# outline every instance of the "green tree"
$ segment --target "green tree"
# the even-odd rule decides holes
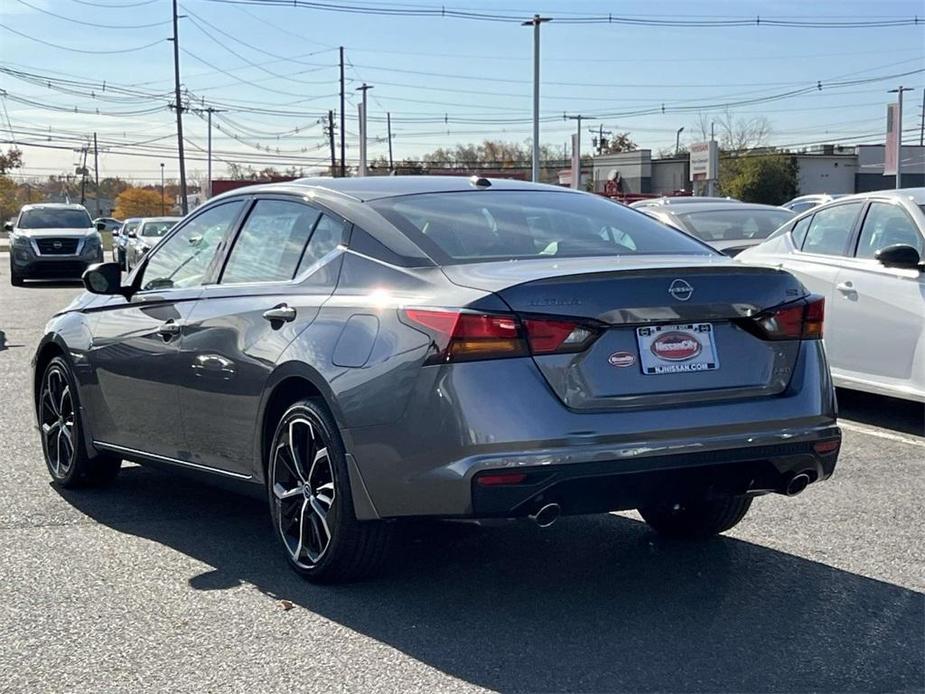
[[[11,171],[22,167],[22,152],[17,148],[11,147],[4,153],[0,153],[0,175],[5,174]]]
[[[736,157],[730,162],[731,166],[722,167],[720,186],[723,194],[748,202],[780,205],[796,196],[798,188],[798,166],[794,157],[781,154],[772,153],[766,154]]]

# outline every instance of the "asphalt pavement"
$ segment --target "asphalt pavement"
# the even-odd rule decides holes
[[[384,578],[340,587],[315,587],[292,574],[278,552],[263,502],[167,472],[131,465],[109,490],[67,491],[50,486],[30,408],[30,359],[46,319],[81,290],[75,284],[8,286],[7,257],[0,258],[0,691],[21,692],[533,691],[823,691],[925,691],[925,442],[922,406],[884,398],[840,392],[844,429],[844,448],[835,477],[795,498],[760,497],[745,520],[727,535],[698,545],[660,540],[633,514],[565,518],[547,531],[521,521],[489,527],[444,523],[416,523],[405,528]]]

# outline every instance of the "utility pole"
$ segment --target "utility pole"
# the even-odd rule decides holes
[[[172,0],[172,17],[173,35],[172,39],[173,44],[175,88],[175,106],[177,121],[178,156],[179,164],[179,188],[181,213],[184,217],[188,212],[187,194],[183,131],[182,126],[182,115],[183,107],[181,102],[180,83],[179,48],[178,35],[178,17],[177,0]]]
[[[342,45],[339,49],[340,63],[340,111],[339,115],[340,119],[340,177],[346,177],[345,149],[345,82],[344,59],[344,48]]]
[[[360,160],[358,172],[358,176],[367,176],[367,91],[373,87],[365,83],[356,89],[362,92],[362,101],[359,108],[360,138],[360,142],[359,146],[360,152]]]
[[[712,178],[707,181],[707,196],[715,196],[715,180]],[[711,125],[710,140],[711,144],[715,139],[715,122],[711,121]]]
[[[565,119],[573,120],[577,120],[577,127],[573,142],[573,151],[572,156],[573,160],[572,183],[572,188],[576,189],[580,189],[581,164],[581,125],[582,119],[587,118],[579,114],[574,116],[564,115]],[[573,163],[577,161],[577,164]]]
[[[81,205],[85,205],[85,191],[87,172],[86,163],[87,165],[88,147],[85,145],[82,149],[82,163],[80,171],[81,175],[80,200]]]
[[[921,147],[925,142],[925,89],[923,89],[922,111],[921,115],[920,138],[919,146]]]
[[[391,174],[393,171],[393,161],[392,138],[391,123],[390,116],[390,112],[387,112],[387,124],[388,146],[388,152],[389,170]]]
[[[685,130],[684,126],[681,127],[676,130],[676,142],[675,157],[678,157],[679,153],[680,141],[680,134]]]
[[[889,90],[888,93],[897,93],[897,118],[894,127],[896,130],[896,167],[895,188],[899,190],[902,186],[902,156],[903,122],[903,93],[907,91],[912,91],[913,89],[900,85],[897,89]]]
[[[96,193],[96,216],[101,217],[101,212],[99,196],[100,196],[99,182],[98,153],[97,134],[95,131],[93,135],[94,151],[94,174]]]
[[[551,20],[551,18],[541,17],[538,13],[530,20],[522,22],[522,26],[533,26],[534,42],[533,89],[533,130],[531,180],[538,183],[540,176],[540,146],[539,139],[540,95],[540,25]]]
[[[164,169],[165,165],[162,161],[160,164],[161,178],[160,190],[161,204],[161,215],[163,216],[165,213],[165,188]]]
[[[207,199],[212,197],[212,114],[217,110],[212,107],[206,108],[207,114]]]
[[[329,137],[331,164],[331,176],[335,178],[337,174],[336,169],[336,154],[335,145],[334,122],[333,110],[328,110],[328,120],[327,133]]]

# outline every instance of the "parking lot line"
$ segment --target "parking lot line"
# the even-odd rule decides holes
[[[850,420],[840,419],[839,426],[846,430],[861,433],[880,438],[904,443],[911,445],[925,448],[925,439],[920,439],[908,436],[887,432],[877,428],[857,423]]]

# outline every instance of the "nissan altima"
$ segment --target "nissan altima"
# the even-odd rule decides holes
[[[55,483],[64,487],[112,482],[124,461],[177,467],[263,488],[280,549],[292,567],[313,581],[345,581],[374,572],[385,560],[396,523],[401,518],[530,518],[545,527],[562,515],[637,509],[655,532],[692,539],[724,532],[742,520],[756,495],[793,494],[832,475],[841,441],[822,341],[824,303],[784,270],[739,265],[697,240],[599,196],[548,186],[484,178],[382,177],[304,180],[250,187],[214,198],[165,234],[124,281],[116,263],[97,264],[84,274],[87,292],[51,319],[35,355],[35,405],[46,464]]]

